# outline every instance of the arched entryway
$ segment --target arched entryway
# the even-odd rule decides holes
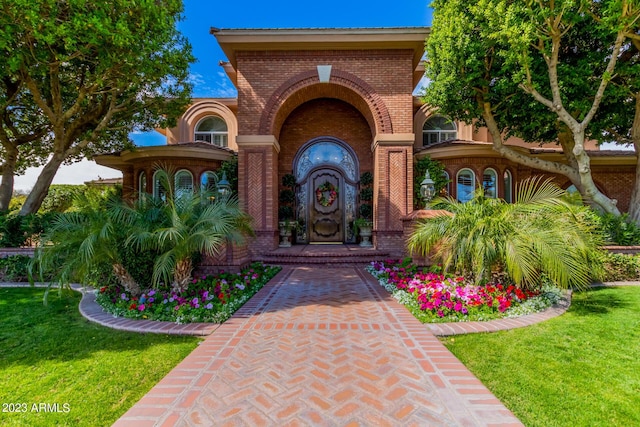
[[[312,139],[299,149],[294,159],[293,169],[297,184],[297,218],[301,226],[298,231],[297,243],[354,243],[353,222],[356,215],[357,180],[359,176],[359,165],[357,157],[350,146],[337,138],[325,136]]]

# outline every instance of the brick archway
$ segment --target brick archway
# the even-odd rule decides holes
[[[393,129],[390,115],[384,102],[371,86],[356,76],[342,70],[333,70],[328,83],[321,83],[316,70],[310,70],[292,77],[280,86],[272,95],[267,102],[260,120],[259,133],[263,135],[274,135],[278,139],[282,125],[290,113],[297,107],[310,100],[324,97],[339,99],[350,104],[360,111],[367,121],[372,132],[372,136],[379,133],[393,133]]]

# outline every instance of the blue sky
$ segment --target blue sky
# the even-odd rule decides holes
[[[197,62],[191,65],[191,80],[194,86],[193,97],[236,97],[236,90],[218,65],[220,60],[227,59],[208,30],[212,27],[227,28],[321,28],[430,26],[431,20],[430,0],[318,0],[307,2],[290,0],[260,1],[253,0],[237,1],[185,0],[184,20],[179,23],[179,29],[190,41]],[[54,179],[55,184],[80,184],[89,180],[123,176],[119,171],[97,165],[91,161],[85,160],[73,165],[61,167]],[[24,176],[15,177],[15,190],[27,191],[32,188],[41,168],[29,168]],[[163,145],[166,139],[157,132],[131,134],[132,138],[137,145]]]
[[[305,2],[289,0],[271,1],[215,2],[211,0],[185,0],[184,21],[180,22],[179,29],[190,40],[197,62],[191,65],[191,80],[194,86],[193,97],[235,97],[237,92],[218,64],[220,60],[227,60],[224,54],[209,31],[210,27],[225,28],[261,28],[388,27],[429,26],[431,22],[431,11],[428,6],[429,0],[404,0],[395,2],[376,0],[320,0]],[[137,145],[156,145],[164,143],[164,138],[156,133],[131,135]]]

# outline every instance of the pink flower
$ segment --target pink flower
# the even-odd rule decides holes
[[[137,307],[139,311],[144,311],[145,307],[145,305],[143,304],[139,304],[141,305],[137,305],[139,306]]]

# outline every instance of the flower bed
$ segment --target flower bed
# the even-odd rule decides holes
[[[558,301],[561,295],[560,289],[545,284],[540,290],[533,291],[520,289],[515,286],[496,283],[479,286],[465,282],[461,277],[454,278],[431,272],[419,271],[407,261],[397,261],[389,260],[385,262],[373,262],[366,269],[378,279],[380,284],[412,312],[417,319],[424,323],[431,322],[480,321],[525,315],[541,311]]]
[[[225,321],[271,279],[282,268],[255,263],[248,269],[236,274],[227,273],[195,279],[185,292],[178,294],[171,291],[170,287],[146,290],[140,296],[134,297],[119,286],[101,287],[96,300],[104,310],[118,317],[176,322],[181,323],[203,322],[220,323]]]

